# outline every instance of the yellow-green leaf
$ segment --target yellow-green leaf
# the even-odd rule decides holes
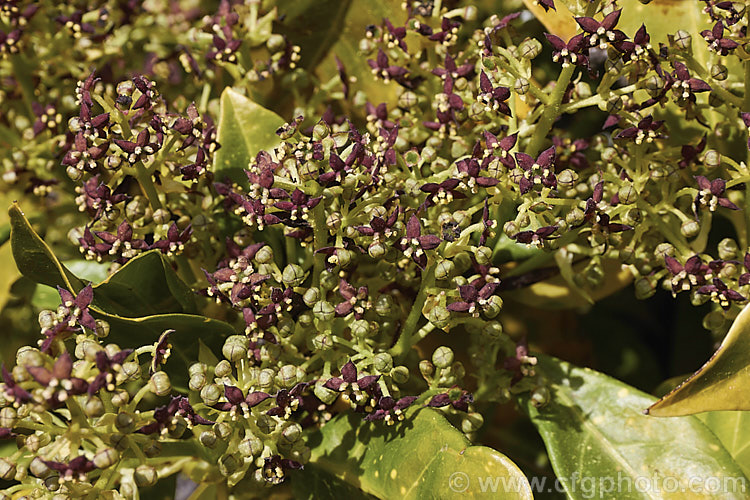
[[[648,409],[649,414],[655,416],[671,416],[688,415],[706,411],[727,410],[750,410],[750,304],[742,310],[733,323],[727,335],[714,355],[694,374]]]
[[[719,438],[726,449],[732,456],[737,464],[741,467],[746,477],[750,477],[750,412],[742,411],[714,411],[702,413],[696,416]]]
[[[747,480],[741,469],[719,439],[695,416],[656,419],[644,415],[641,409],[656,399],[610,377],[590,369],[577,367],[551,357],[539,355],[537,368],[545,381],[545,389],[549,391],[549,401],[538,409],[529,397],[522,398],[523,405],[543,438],[555,473],[563,482],[569,498],[592,498],[593,493],[602,498],[682,499],[687,498],[746,498],[741,489],[711,490],[709,484],[717,480],[723,484],[734,482],[742,484]],[[632,487],[628,490],[617,490],[617,484],[628,483],[632,485],[647,482],[652,488],[661,487],[659,491]],[[706,487],[697,491],[697,485]]]
[[[226,176],[236,182],[246,185],[248,181],[243,171],[259,151],[272,149],[280,143],[280,139],[275,132],[284,123],[283,119],[273,112],[257,104],[247,97],[230,88],[226,88],[221,95],[220,104],[220,113],[217,134],[221,147],[214,156],[214,167],[216,179],[221,180]]]
[[[474,446],[436,410],[425,408],[409,412],[409,418],[394,426],[364,422],[361,415],[340,415],[324,426],[321,431],[311,436],[308,443],[312,450],[310,463],[305,466],[304,474],[326,474],[357,488],[363,493],[384,499],[410,499],[435,498],[446,499],[485,498],[532,499],[530,486],[524,475],[513,462],[499,452],[485,446]],[[325,498],[342,498],[347,489],[337,489],[335,481],[325,481],[326,487],[317,491]],[[305,481],[304,475],[299,474],[299,480]],[[487,483],[488,478],[494,482]]]

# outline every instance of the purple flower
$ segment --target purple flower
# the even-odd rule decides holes
[[[652,115],[649,115],[640,120],[637,126],[628,127],[617,134],[614,138],[617,139],[632,139],[636,144],[640,144],[643,142],[651,143],[654,139],[664,137],[663,135],[656,132],[665,123],[661,120],[655,122]]]
[[[511,109],[505,101],[510,97],[510,89],[500,86],[494,87],[486,74],[483,70],[480,74],[480,92],[478,96],[478,101],[485,105],[485,111],[494,110],[508,116],[511,116]]]
[[[672,275],[670,283],[674,295],[681,291],[687,291],[696,286],[703,286],[706,282],[706,276],[711,274],[711,270],[708,265],[704,264],[698,255],[691,256],[685,263],[683,267],[673,256],[665,255],[665,265]]]
[[[12,375],[3,364],[1,369],[3,381],[2,389],[5,398],[13,402],[18,405],[21,405],[33,400],[32,394],[17,385]]]
[[[220,30],[223,37],[216,33],[214,33],[212,42],[213,46],[212,50],[206,53],[206,59],[230,63],[237,63],[236,53],[242,43],[242,39],[236,39],[233,37],[231,25],[225,25]]]
[[[537,246],[541,246],[545,240],[550,238],[553,233],[558,229],[558,226],[553,225],[539,228],[535,231],[529,230],[519,232],[512,236],[517,242]]]
[[[454,59],[450,54],[446,54],[444,64],[444,68],[439,67],[432,70],[432,73],[438,76],[442,79],[449,77],[449,76],[455,80],[461,77],[465,77],[474,72],[474,63],[467,63],[457,66]]]
[[[588,67],[589,61],[588,56],[584,53],[584,49],[587,49],[586,42],[584,33],[573,36],[567,43],[557,36],[545,32],[545,36],[553,47],[553,54],[552,61],[561,63],[564,68],[571,64]]]
[[[115,389],[116,372],[120,370],[121,366],[134,350],[132,349],[124,349],[111,356],[104,350],[97,351],[95,364],[99,372],[89,386],[87,391],[89,395],[93,395],[101,389],[111,392]]]
[[[460,25],[461,24],[446,17],[443,17],[441,23],[441,30],[437,32],[431,32],[427,35],[430,40],[439,42],[444,45],[449,46],[456,42],[458,38],[457,35]]]
[[[93,289],[90,284],[81,290],[77,296],[58,286],[58,292],[61,298],[61,310],[64,314],[63,319],[58,319],[52,327],[43,329],[42,333],[46,338],[42,343],[41,348],[42,352],[48,352],[54,340],[64,333],[69,332],[78,331],[79,325],[96,332],[96,321],[90,313],[88,307],[93,297]]]
[[[266,413],[271,416],[275,416],[285,418],[289,418],[293,412],[302,406],[304,400],[302,394],[309,384],[307,383],[297,383],[291,390],[284,389],[280,390],[275,396],[276,406],[268,410]]]
[[[436,408],[445,407],[449,405],[459,411],[467,412],[469,404],[473,402],[473,395],[465,390],[459,390],[458,388],[454,388],[447,392],[435,395],[427,404],[426,406]]]
[[[616,10],[605,16],[601,23],[590,17],[579,17],[575,20],[588,36],[586,38],[588,45],[592,47],[598,45],[601,50],[605,50],[608,44],[618,42],[625,39],[626,35],[620,30],[615,30],[614,28],[619,20],[621,10]]]
[[[465,312],[475,316],[489,304],[489,299],[495,292],[499,284],[497,282],[483,283],[483,280],[478,280],[466,285],[458,286],[459,294],[462,300],[451,303],[446,306],[449,311],[456,312]]]
[[[397,46],[403,50],[404,52],[408,54],[408,49],[405,40],[407,32],[406,27],[402,26],[395,28],[388,18],[383,18],[383,22],[386,29],[383,32],[382,41],[390,48]]]
[[[87,473],[90,472],[96,468],[93,462],[82,455],[71,460],[67,463],[62,462],[42,460],[46,466],[60,473],[61,479],[70,480],[77,480],[83,482],[87,480]]]
[[[369,59],[367,61],[372,70],[373,74],[381,78],[386,82],[392,79],[402,84],[406,81],[407,69],[403,67],[395,65],[390,65],[388,57],[382,49],[379,49],[375,60]]]
[[[369,300],[369,291],[367,286],[362,286],[356,289],[342,277],[339,286],[339,293],[344,300],[335,307],[336,316],[341,317],[347,316],[352,311],[356,319],[362,319],[366,311],[371,308],[371,303]]]
[[[709,295],[712,301],[719,304],[725,311],[730,308],[732,302],[742,302],[746,300],[746,298],[738,292],[728,288],[722,280],[718,278],[713,278],[711,285],[704,285],[696,291],[700,294]]]
[[[723,56],[726,56],[731,51],[738,47],[738,43],[730,39],[724,37],[724,25],[721,21],[717,21],[711,30],[704,30],[700,33],[709,44],[709,48]]]
[[[396,400],[389,396],[383,396],[378,399],[377,404],[369,414],[365,416],[365,421],[377,421],[384,420],[387,425],[393,425],[398,421],[402,421],[405,417],[404,411],[417,400],[417,396],[406,396]]]
[[[169,342],[169,338],[170,334],[174,333],[175,329],[166,329],[160,336],[154,347],[154,351],[150,368],[150,372],[153,373],[158,370],[159,366],[166,362],[170,355],[172,346]]]
[[[614,46],[623,53],[623,58],[626,60],[635,60],[651,50],[650,37],[643,23],[637,31],[632,41],[628,40],[621,40],[614,42]]]
[[[424,251],[435,249],[441,242],[440,236],[432,235],[421,235],[421,225],[418,217],[413,213],[406,225],[406,236],[396,243],[395,247],[402,251],[407,258],[411,258],[423,270],[428,262]]]
[[[114,139],[115,144],[126,153],[126,160],[132,165],[140,161],[145,157],[153,154],[161,148],[158,143],[149,142],[150,138],[150,133],[148,128],[147,128],[138,133],[135,141],[128,141],[120,139]]]
[[[259,391],[249,392],[246,397],[240,388],[224,384],[226,402],[215,403],[212,408],[222,411],[229,411],[234,415],[241,410],[244,414],[248,414],[250,408],[254,407],[271,397],[269,394]]]
[[[26,369],[36,382],[43,386],[45,389],[42,393],[49,408],[54,409],[59,408],[69,396],[78,395],[86,393],[88,388],[88,384],[85,380],[75,377],[71,377],[73,363],[69,354],[66,350],[58,357],[53,366],[52,371],[42,366],[28,366]]]
[[[168,255],[179,254],[184,250],[184,246],[189,240],[192,234],[192,229],[190,225],[180,231],[176,223],[173,222],[167,232],[167,237],[153,243],[150,247],[152,249],[158,249],[163,253]]]
[[[525,153],[516,153],[516,161],[519,167],[523,170],[523,174],[517,180],[521,194],[525,194],[529,192],[535,184],[540,184],[550,188],[556,188],[557,184],[557,180],[554,172],[555,152],[555,147],[553,146],[539,154],[537,160]]]
[[[189,403],[188,398],[181,396],[172,396],[168,404],[157,408],[154,411],[153,417],[155,421],[140,428],[137,432],[144,434],[160,433],[176,422],[176,417],[183,417],[187,421],[189,429],[196,425],[211,425],[216,423],[197,414]]]
[[[63,165],[73,167],[80,171],[91,171],[97,168],[97,160],[100,160],[107,153],[109,146],[109,142],[104,142],[96,146],[89,146],[86,138],[83,132],[78,132],[75,137],[73,146],[66,154],[61,162]]]
[[[93,220],[98,220],[102,214],[111,212],[116,207],[114,206],[128,200],[129,196],[123,193],[113,194],[112,190],[104,183],[100,181],[99,175],[95,175],[85,182],[82,187],[75,188],[77,192],[82,194],[76,198],[76,203],[91,216]]]
[[[304,468],[302,464],[296,461],[289,459],[284,459],[279,455],[274,455],[265,459],[262,471],[263,479],[272,484],[279,484],[284,481],[287,470],[298,470]]]
[[[456,189],[461,183],[460,179],[454,178],[449,178],[439,183],[427,183],[420,187],[420,190],[429,194],[426,199],[423,206],[428,208],[435,205],[436,203],[445,204],[451,203],[455,199],[462,199],[467,197],[464,194]],[[478,162],[477,164],[477,171],[478,169]]]
[[[710,91],[711,87],[707,83],[700,79],[691,77],[687,68],[682,62],[673,62],[674,72],[670,75],[666,73],[670,77],[668,82],[676,93],[683,99],[687,99],[692,102],[696,102],[695,93]]]
[[[694,177],[698,184],[699,190],[694,200],[694,211],[697,218],[697,212],[700,207],[708,207],[709,211],[713,212],[719,206],[733,210],[741,210],[736,205],[723,195],[726,187],[726,183],[723,179],[719,178],[709,181],[705,176],[696,176]]]
[[[373,375],[366,375],[358,378],[357,368],[352,361],[348,361],[341,369],[341,377],[335,377],[331,378],[324,383],[324,387],[337,392],[345,392],[349,394],[349,398],[355,405],[367,403],[373,395],[379,392],[379,388],[376,383],[380,377]]]

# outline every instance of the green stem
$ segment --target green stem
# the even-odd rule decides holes
[[[313,236],[314,240],[313,245],[314,250],[318,250],[327,246],[328,236],[328,230],[326,226],[324,202],[322,202],[312,209],[313,223]],[[320,281],[320,275],[324,268],[326,256],[322,253],[316,253],[314,259],[313,277],[312,277],[314,286],[318,286]]]
[[[526,149],[526,153],[533,157],[537,155],[544,141],[561,111],[561,103],[565,92],[572,77],[575,67],[574,65],[569,65],[563,68],[557,80],[548,103],[535,127],[534,133],[529,144]]]
[[[391,350],[391,354],[394,358],[399,359],[403,357],[411,348],[413,344],[412,338],[422,315],[422,310],[427,298],[428,290],[434,286],[435,280],[434,270],[436,265],[433,262],[424,272],[419,291],[408,316],[401,331],[401,334],[397,342]]]
[[[744,90],[743,103],[742,110],[746,112],[750,112],[750,61],[745,61],[744,66]]]
[[[162,205],[155,187],[151,174],[140,160],[134,167],[135,172],[135,176],[142,190],[148,199],[154,211],[162,208]]]

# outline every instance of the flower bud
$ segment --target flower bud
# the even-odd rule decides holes
[[[258,418],[256,422],[259,429],[265,434],[269,434],[275,430],[277,424],[275,419],[271,416],[264,414]]]
[[[289,287],[295,287],[301,285],[304,281],[306,276],[304,271],[299,265],[295,264],[288,264],[284,269],[282,273],[282,280],[285,285]]]
[[[38,323],[42,329],[50,329],[54,326],[57,319],[55,312],[50,310],[42,310],[38,316]]]
[[[187,423],[185,419],[179,416],[177,416],[170,421],[168,425],[168,434],[170,438],[179,439],[183,435],[187,428]]]
[[[438,262],[435,269],[435,275],[436,279],[441,280],[446,280],[450,278],[455,270],[455,264],[450,260],[443,260]]]
[[[205,386],[208,381],[206,375],[202,373],[196,373],[198,374],[191,375],[189,381],[189,388],[194,391],[199,391]]]
[[[212,448],[215,446],[217,439],[216,433],[212,430],[202,431],[199,437],[199,440],[202,445],[208,448]]]
[[[373,358],[373,368],[377,371],[381,373],[385,373],[391,371],[393,367],[393,360],[390,354],[386,352],[382,352],[377,354]]]
[[[626,183],[625,185],[621,186],[618,192],[618,198],[620,203],[625,204],[632,204],[637,200],[638,194],[634,186],[630,183]]]
[[[89,396],[84,405],[83,410],[87,417],[92,418],[96,418],[101,416],[105,413],[105,409],[102,401],[99,397],[95,396]]]
[[[223,390],[219,385],[215,384],[208,384],[203,387],[200,392],[201,398],[206,405],[209,406],[215,405],[219,400],[223,394]]]
[[[579,225],[583,223],[585,215],[583,211],[579,208],[575,207],[568,212],[565,217],[565,220],[568,225],[574,227]]]
[[[204,374],[207,372],[208,368],[206,364],[204,363],[196,362],[198,363],[194,363],[189,367],[188,372],[190,376],[197,374]]]
[[[129,438],[124,434],[117,432],[114,433],[109,436],[109,442],[116,450],[121,452],[128,448],[130,444]]]
[[[425,379],[431,379],[434,373],[434,365],[430,361],[426,360],[421,360],[419,364],[419,368],[420,372]]]
[[[723,81],[727,79],[728,75],[728,71],[727,67],[722,64],[715,64],[711,66],[710,71],[711,78],[718,81]]]
[[[282,440],[289,444],[293,444],[299,440],[302,434],[302,429],[300,425],[295,422],[290,422],[282,431],[281,436]]]
[[[737,243],[734,239],[730,238],[724,238],[719,242],[718,247],[718,254],[720,259],[725,260],[731,260],[735,258],[739,252],[739,248]]]
[[[721,165],[722,161],[721,153],[712,149],[708,149],[705,153],[703,157],[703,164],[708,168],[717,168]]]
[[[313,312],[316,318],[321,321],[326,323],[331,321],[335,316],[335,309],[328,301],[322,300],[317,302],[313,308]]]
[[[427,317],[428,321],[440,329],[444,328],[448,325],[450,318],[450,311],[443,306],[437,305],[430,310]]]
[[[256,253],[255,257],[255,261],[260,264],[268,264],[274,261],[274,257],[273,250],[270,246],[266,245],[259,249]]]
[[[273,387],[274,383],[275,374],[273,369],[267,368],[261,370],[258,375],[258,384],[260,388],[264,390],[268,390]]]
[[[652,277],[645,276],[640,278],[636,281],[634,285],[636,299],[643,300],[653,296],[656,290],[656,284]]]
[[[311,287],[304,292],[303,299],[304,303],[309,307],[313,307],[320,299],[321,296],[320,291],[317,287]]]
[[[40,457],[35,457],[29,465],[29,472],[38,478],[44,478],[48,476],[52,472],[48,466],[44,463]]]
[[[369,338],[370,334],[370,325],[368,321],[364,320],[355,320],[351,325],[351,330],[352,336],[363,339]]]
[[[145,455],[150,458],[157,456],[161,453],[162,449],[162,445],[158,440],[153,439],[144,444],[142,449]]]
[[[674,37],[670,37],[672,43],[676,48],[684,50],[691,48],[692,36],[689,32],[680,29],[675,33]]]
[[[41,448],[47,445],[51,442],[51,437],[46,433],[39,433],[32,434],[26,437],[24,441],[24,445],[27,449],[33,453],[35,453]]]
[[[483,246],[476,248],[474,252],[475,258],[479,265],[487,265],[491,264],[492,251],[490,248]]]
[[[377,299],[374,306],[376,314],[382,317],[386,317],[391,315],[393,310],[394,305],[392,296],[388,294],[381,294]]]
[[[439,346],[434,352],[432,356],[432,362],[436,367],[441,368],[447,368],[453,363],[454,357],[453,350],[446,346]]]
[[[698,235],[700,231],[700,225],[697,221],[693,220],[688,220],[683,222],[681,226],[680,231],[683,236],[687,238],[692,238]]]
[[[226,454],[221,457],[218,462],[219,472],[224,476],[229,476],[238,470],[240,466],[242,461],[234,454]]]
[[[712,331],[718,331],[723,329],[725,324],[728,321],[724,315],[723,311],[715,310],[708,313],[704,318],[702,322],[702,326],[707,330]]]
[[[525,95],[528,91],[530,86],[530,82],[526,78],[520,77],[515,80],[514,85],[514,90],[517,94],[521,95]]]
[[[232,362],[236,362],[246,357],[247,355],[249,344],[249,339],[244,335],[232,335],[227,338],[224,344],[222,351],[223,356],[228,360]],[[217,375],[218,376],[227,376],[225,375]],[[231,366],[229,372],[231,374]]]
[[[410,374],[409,369],[405,366],[396,366],[391,370],[390,375],[394,382],[398,384],[404,384],[408,381]]]
[[[313,127],[313,140],[320,141],[326,137],[330,134],[330,129],[328,125],[325,121],[321,120]]]
[[[531,60],[535,58],[540,54],[542,50],[542,46],[540,42],[535,38],[527,38],[521,43],[519,47],[519,51],[522,57],[526,59]]]
[[[123,381],[134,380],[140,378],[141,374],[141,367],[137,362],[133,361],[129,361],[122,364],[120,373],[123,378]]]
[[[118,408],[126,405],[130,400],[130,396],[127,390],[119,389],[113,392],[111,397],[111,401],[114,406]]]
[[[540,408],[546,405],[550,400],[550,393],[547,388],[542,386],[543,387],[538,387],[533,391],[532,391],[530,399],[532,404],[535,408]]]
[[[277,386],[288,389],[293,387],[298,381],[297,376],[297,367],[293,365],[285,365],[281,367],[276,375],[275,380]]]
[[[16,468],[15,464],[8,459],[4,457],[0,458],[0,479],[10,481],[14,479],[16,474]]]
[[[607,101],[606,106],[606,111],[610,114],[616,114],[623,109],[623,99],[619,96],[613,96]]]
[[[251,434],[246,434],[245,439],[240,442],[238,446],[238,452],[244,457],[251,458],[259,456],[262,452],[264,447],[263,441]]]
[[[156,371],[151,377],[149,382],[152,392],[158,396],[164,396],[170,393],[172,388],[171,383],[169,377],[166,372],[160,371]]]
[[[312,340],[312,345],[314,350],[319,351],[326,351],[330,350],[333,346],[333,342],[329,334],[322,333],[315,336]]]
[[[156,469],[150,465],[142,464],[137,467],[134,472],[133,477],[137,486],[140,487],[146,487],[153,486],[158,480],[158,474]]]
[[[494,321],[486,322],[482,329],[482,333],[491,339],[498,339],[502,335],[503,331],[501,323]]]
[[[120,432],[124,433],[128,433],[132,432],[135,428],[135,421],[132,415],[128,413],[124,412],[119,412],[115,418],[115,426]]]
[[[6,428],[10,428],[14,427],[17,421],[17,414],[16,410],[12,407],[5,407],[0,410],[0,427]]]
[[[108,468],[116,463],[119,459],[119,455],[115,449],[111,448],[105,448],[95,454],[92,461],[96,467],[100,469],[104,469]]]

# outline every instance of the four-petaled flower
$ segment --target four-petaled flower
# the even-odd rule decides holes
[[[731,302],[741,302],[746,300],[746,298],[738,292],[729,288],[721,279],[714,277],[711,285],[704,285],[697,290],[697,294],[709,295],[712,301],[719,304],[724,310],[728,310],[731,306]]]
[[[598,45],[601,50],[606,50],[608,43],[615,43],[625,39],[626,35],[620,30],[614,29],[620,18],[621,10],[616,10],[605,16],[601,22],[597,21],[590,17],[579,17],[575,20],[588,36],[586,38],[588,45],[592,47]]]
[[[352,361],[348,361],[341,369],[341,377],[335,377],[331,378],[324,383],[324,387],[337,392],[345,392],[350,393],[349,398],[354,405],[364,404],[369,402],[371,395],[371,391],[375,388],[380,377],[376,375],[366,375],[358,378],[358,372],[356,367]]]
[[[447,392],[435,395],[427,404],[427,406],[436,408],[445,407],[449,405],[455,409],[460,411],[467,412],[469,408],[469,404],[473,402],[473,395],[465,390],[462,390],[457,388],[453,388]]]
[[[512,117],[510,108],[505,101],[510,97],[510,90],[506,87],[498,86],[494,88],[486,73],[483,70],[480,74],[480,92],[478,96],[478,101],[485,105],[485,111],[489,111],[493,110]]]
[[[61,298],[61,308],[59,311],[63,316],[58,315],[53,325],[42,330],[42,334],[46,337],[40,347],[43,353],[49,351],[53,341],[61,334],[65,332],[78,331],[78,325],[85,327],[96,332],[96,321],[90,313],[88,308],[93,298],[93,289],[91,285],[85,287],[75,296],[67,290],[58,287],[58,292]]]
[[[545,36],[553,47],[553,54],[552,61],[561,63],[564,68],[572,64],[579,66],[588,66],[589,61],[588,56],[583,50],[587,48],[584,34],[579,34],[572,37],[567,43],[559,37],[545,32]]]
[[[500,283],[494,282],[489,282],[482,284],[482,280],[478,280],[477,282],[470,284],[458,286],[459,293],[462,300],[448,304],[447,309],[454,312],[466,312],[470,314],[475,315],[489,304],[489,299],[495,292]],[[477,285],[482,285],[478,289]]]
[[[189,428],[195,425],[211,425],[216,423],[197,414],[185,396],[172,396],[168,404],[155,409],[153,414],[154,422],[141,427],[137,432],[144,434],[165,433],[171,425],[175,423],[177,417],[183,417],[186,421]]]
[[[649,115],[642,119],[641,119],[637,125],[626,128],[620,132],[615,137],[615,139],[631,139],[637,144],[642,144],[644,141],[650,143],[654,141],[654,139],[663,137],[663,135],[656,132],[664,123],[662,120],[656,121],[654,120],[652,115]]]
[[[712,272],[709,266],[704,263],[698,255],[694,255],[686,260],[684,266],[676,259],[673,256],[665,255],[665,265],[672,275],[670,283],[674,295],[681,291],[687,291],[696,286],[703,286],[706,282],[706,276]]]
[[[87,391],[90,396],[102,389],[110,392],[114,391],[116,384],[116,374],[120,371],[123,364],[133,351],[133,349],[124,349],[110,356],[106,351],[102,350],[96,352],[96,360],[95,364],[99,372],[89,386]]]
[[[372,306],[369,300],[369,292],[367,286],[362,286],[356,289],[352,285],[342,278],[339,285],[339,293],[344,300],[335,307],[336,316],[342,317],[346,316],[352,311],[356,319],[363,319],[365,312]]]
[[[367,62],[372,69],[372,73],[386,81],[386,82],[392,79],[403,85],[406,80],[407,69],[403,67],[389,64],[389,59],[385,52],[381,49],[379,49],[375,60],[369,59]]]
[[[42,396],[51,409],[59,408],[69,396],[78,395],[86,393],[88,386],[87,382],[81,378],[71,377],[73,363],[69,353],[66,351],[58,357],[53,366],[52,371],[42,366],[28,366],[26,369],[36,382],[43,386]]]
[[[365,421],[375,421],[384,420],[387,425],[393,425],[398,421],[402,421],[405,417],[404,411],[418,398],[415,396],[405,396],[397,400],[389,396],[381,396],[378,401],[372,412],[365,416]]]
[[[96,468],[93,462],[82,455],[80,455],[67,463],[54,461],[42,460],[46,466],[60,473],[61,479],[70,480],[77,480],[82,482],[86,481],[88,472],[90,472]]]
[[[709,211],[713,212],[719,206],[733,210],[741,210],[736,205],[723,195],[726,187],[726,183],[723,179],[719,178],[710,181],[704,176],[694,176],[699,186],[699,190],[694,200],[693,206],[696,217],[699,208],[703,206],[708,207]]]
[[[739,44],[733,40],[724,37],[724,24],[718,20],[711,30],[704,30],[700,33],[709,44],[709,48],[723,56],[726,56],[731,51],[739,46]]]
[[[529,192],[535,184],[540,184],[546,187],[553,188],[557,188],[557,182],[554,165],[556,148],[553,146],[539,154],[537,160],[525,153],[516,153],[516,161],[519,167],[523,170],[523,174],[519,177],[518,182],[520,193],[525,194]]]
[[[240,388],[224,384],[226,402],[220,402],[213,405],[212,407],[217,410],[230,412],[232,419],[237,419],[239,411],[248,419],[250,410],[272,396],[264,392],[260,391],[249,392],[246,397]]]
[[[555,225],[538,228],[536,231],[530,230],[519,232],[512,236],[517,242],[535,246],[541,247],[546,239],[549,239],[554,232],[559,228]]]
[[[423,270],[427,263],[427,258],[424,251],[437,248],[441,242],[440,236],[432,235],[422,235],[421,225],[418,217],[413,213],[406,225],[406,236],[396,243],[396,247],[403,252],[406,257],[411,259]]]

